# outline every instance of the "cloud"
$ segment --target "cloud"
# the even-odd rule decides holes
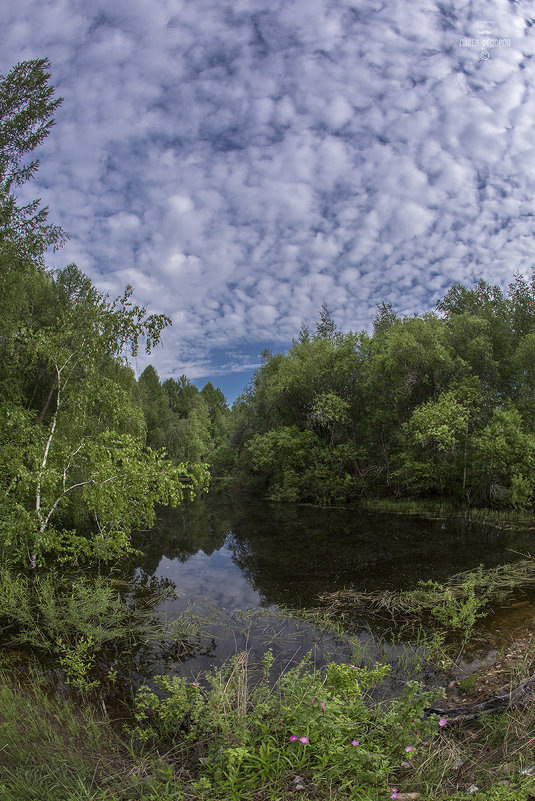
[[[42,148],[39,178],[20,193],[23,199],[40,194],[71,239],[63,251],[49,258],[56,267],[74,260],[105,290],[118,295],[126,282],[135,285],[135,299],[175,321],[153,359],[162,376],[185,372],[192,377],[249,369],[252,347],[286,347],[302,321],[312,324],[325,301],[345,328],[369,327],[379,301],[391,298],[404,313],[428,310],[451,283],[482,277],[505,286],[515,271],[526,272],[534,262],[535,168],[534,122],[535,35],[527,2],[413,0],[409,16],[404,2],[367,0],[357,6],[347,0],[279,0],[263,5],[246,0],[156,1],[22,0],[6,9],[6,35],[0,67],[4,73],[20,58],[49,56],[58,92],[65,97],[52,133]],[[488,20],[499,46],[489,48],[489,59],[481,58],[482,47],[464,45],[461,40],[478,38],[478,20]]]

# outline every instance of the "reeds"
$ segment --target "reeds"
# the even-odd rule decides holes
[[[381,513],[423,517],[427,519],[446,520],[461,520],[490,526],[503,530],[513,530],[520,529],[528,531],[535,531],[535,518],[533,514],[510,510],[503,510],[488,508],[480,508],[455,505],[449,500],[436,500],[428,498],[364,498],[359,501],[359,508]]]
[[[343,614],[349,620],[363,614],[389,620],[401,627],[417,628],[426,623],[434,625],[440,624],[447,629],[461,630],[469,624],[472,629],[477,619],[485,617],[500,606],[518,599],[535,590],[535,559],[530,557],[511,563],[488,569],[481,566],[475,570],[459,573],[442,583],[434,581],[420,581],[413,590],[386,590],[374,593],[369,593],[346,589],[320,596],[320,600],[329,615]]]

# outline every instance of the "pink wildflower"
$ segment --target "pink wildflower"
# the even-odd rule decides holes
[[[351,744],[353,746],[357,746],[359,745],[359,741],[357,740],[353,740]]]
[[[447,719],[445,718],[441,718],[439,721],[438,725],[441,727],[445,726],[447,723]]]
[[[192,686],[198,686],[198,682],[192,682]]]
[[[298,737],[294,735],[290,736],[290,741],[293,742],[297,741],[298,739]]]
[[[325,704],[324,702],[320,702],[322,703],[320,704],[322,708],[323,711],[325,711]]]
[[[397,788],[393,787],[392,789],[392,793],[390,797],[392,799],[397,799],[398,797],[398,793]]]
[[[309,738],[305,736],[299,738],[301,743],[306,744],[310,743],[309,742]]]
[[[414,749],[414,747],[412,746],[407,746],[404,751],[408,753],[413,751]]]

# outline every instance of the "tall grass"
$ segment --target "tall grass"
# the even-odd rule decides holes
[[[124,760],[119,743],[107,721],[101,719],[87,708],[80,714],[71,699],[64,699],[46,692],[42,680],[35,674],[22,685],[3,670],[0,692],[0,800],[5,801],[77,801],[95,799],[110,801],[119,797],[115,791],[121,788],[116,779],[117,775],[124,776],[130,769]]]
[[[507,529],[514,529],[535,530],[535,516],[531,513],[526,513],[510,510],[501,510],[489,508],[460,507],[449,500],[442,500],[427,498],[364,498],[359,501],[360,508],[381,513],[418,516],[428,519],[458,519],[475,523],[491,525],[496,528]]]
[[[426,720],[422,713],[430,697],[421,687],[409,683],[399,699],[377,702],[373,691],[387,671],[384,666],[366,669],[331,664],[316,672],[307,661],[279,675],[275,684],[267,678],[272,664],[269,653],[260,665],[252,663],[248,652],[241,652],[220,669],[201,673],[194,682],[169,676],[158,679],[158,694],[147,688],[137,695],[133,724],[130,716],[113,720],[87,703],[57,695],[38,670],[21,680],[0,669],[0,801],[201,801],[291,801],[301,797],[313,801],[386,801],[393,793],[420,793],[420,800],[525,801],[533,780],[522,775],[522,770],[535,761],[535,712],[529,707],[461,724],[441,726],[436,718]]]

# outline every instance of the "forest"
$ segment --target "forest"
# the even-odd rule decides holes
[[[479,620],[522,595],[521,608],[535,583],[532,560],[461,574],[443,585],[431,579],[406,592],[388,592],[370,601],[388,608],[417,639],[395,652],[379,637],[369,654],[357,631],[356,605],[370,599],[365,593],[334,592],[328,608],[234,609],[247,644],[224,664],[211,663],[192,677],[188,662],[195,654],[214,659],[214,620],[187,612],[169,620],[161,610],[178,599],[181,588],[155,570],[162,557],[188,559],[202,546],[179,538],[170,509],[200,498],[211,485],[232,496],[350,508],[350,552],[366,568],[363,550],[354,545],[353,505],[370,498],[439,497],[462,507],[533,510],[535,485],[535,277],[514,276],[507,292],[480,279],[474,286],[453,285],[431,313],[400,317],[386,300],[377,310],[372,332],[339,332],[327,298],[312,332],[304,324],[286,353],[263,352],[261,365],[230,410],[223,392],[208,382],[200,389],[185,376],[161,379],[150,363],[137,379],[131,359],[158,346],[171,319],[136,304],[131,286],[112,299],[74,264],[55,270],[47,267],[46,253],[61,247],[68,235],[49,219],[40,199],[21,203],[16,192],[34,176],[40,164],[32,154],[51,131],[58,105],[47,59],[20,62],[0,79],[0,718],[0,801],[191,801],[326,799],[363,801],[467,798],[524,801],[533,779],[523,768],[533,760],[533,707],[509,710],[509,695],[500,696],[504,723],[473,722],[468,730],[456,725],[458,709],[442,706],[444,670],[455,670]],[[288,623],[313,639],[314,653],[276,663],[282,628]],[[189,509],[207,516],[205,555],[233,538],[227,524],[214,533],[210,513],[194,503]],[[293,507],[303,538],[302,569],[314,572],[302,508]],[[259,545],[259,566],[271,560],[279,524]],[[248,539],[235,531],[234,563],[246,568]],[[262,633],[260,660],[254,663],[249,637],[255,618]],[[150,543],[161,537],[161,548],[150,571]],[[153,524],[169,514],[168,539]],[[333,647],[316,661],[324,634]],[[335,617],[337,605],[346,603],[352,615]],[[296,560],[287,559],[288,584],[296,570]],[[334,548],[319,523],[323,546]],[[529,663],[530,645],[518,651]],[[491,792],[480,796],[475,780]]]
[[[286,353],[262,353],[262,364],[230,411],[221,390],[208,383],[200,390],[185,376],[162,380],[150,364],[136,380],[127,358],[143,347],[149,354],[171,320],[135,305],[130,286],[115,300],[103,295],[74,264],[56,272],[45,268],[44,254],[63,243],[66,234],[48,221],[48,211],[38,200],[19,206],[13,190],[33,177],[39,161],[24,162],[50,131],[61,98],[55,98],[45,60],[19,64],[2,82],[0,248],[1,523],[4,560],[34,567],[50,554],[59,559],[110,558],[127,550],[131,530],[154,522],[154,503],[175,504],[207,487],[211,472],[213,481],[272,500],[347,505],[365,497],[435,496],[461,504],[523,510],[533,508],[535,483],[535,277],[514,276],[507,293],[481,279],[472,287],[454,284],[431,312],[400,318],[389,301],[379,306],[371,332],[339,332],[327,304],[322,307],[314,332],[303,326]]]
[[[506,292],[481,280],[471,287],[454,284],[432,312],[400,318],[390,303],[383,302],[376,314],[372,332],[339,332],[327,304],[323,306],[312,334],[304,325],[286,354],[264,351],[260,367],[229,413],[221,393],[209,384],[200,392],[186,379],[159,381],[151,366],[138,379],[151,447],[165,447],[173,457],[208,460],[215,480],[225,479],[242,491],[279,501],[316,503],[321,505],[354,503],[365,497],[431,496],[448,499],[460,505],[524,509],[533,507],[535,484],[535,271],[529,280],[517,274]]]
[[[443,497],[468,506],[492,506],[527,510],[533,507],[535,438],[535,272],[529,280],[517,274],[505,293],[481,279],[472,288],[455,283],[438,303],[434,312],[400,318],[390,303],[383,303],[377,311],[372,332],[340,333],[325,304],[313,334],[303,327],[286,354],[264,352],[262,365],[232,409],[228,422],[228,440],[220,463],[242,486],[277,500],[341,504],[371,495],[412,496],[427,495]]]

